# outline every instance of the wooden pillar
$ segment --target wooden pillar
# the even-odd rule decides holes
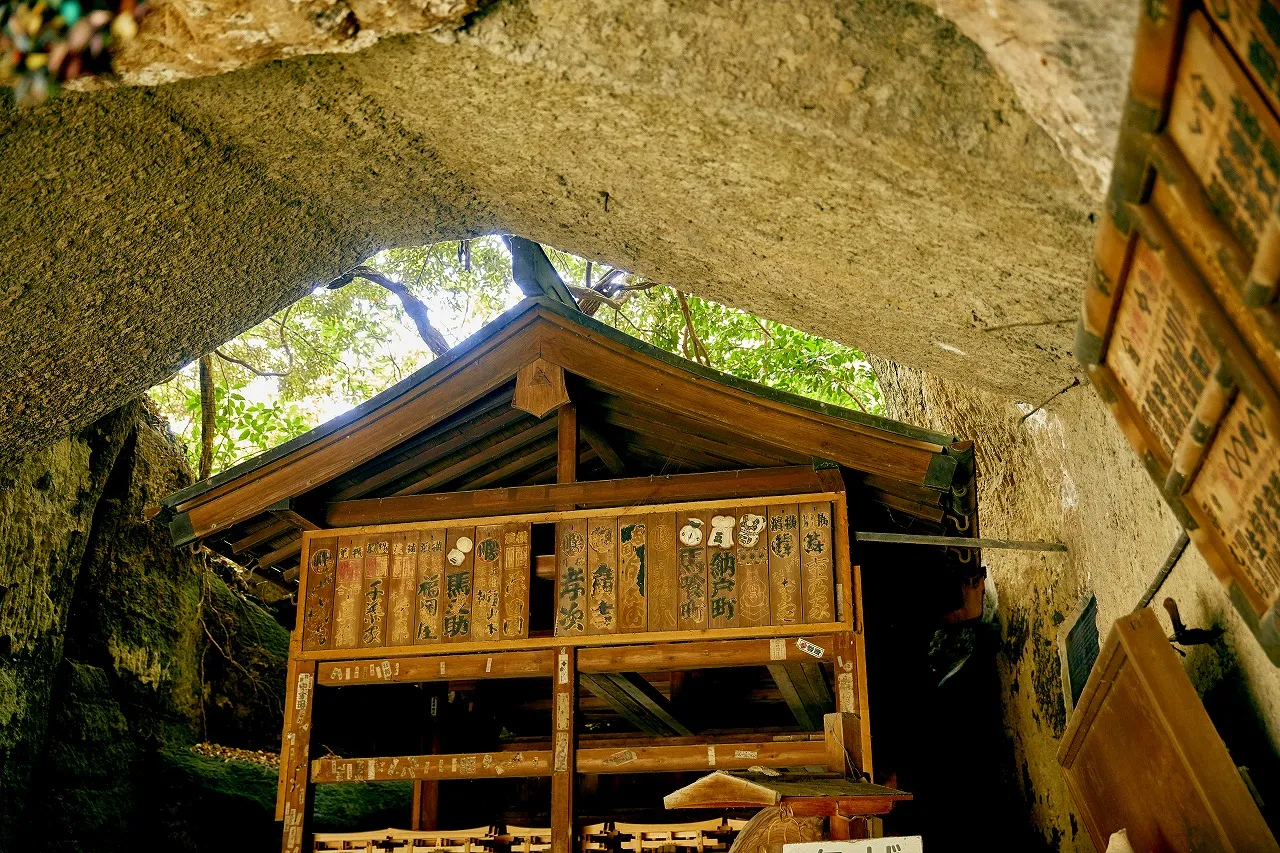
[[[576,647],[567,646],[557,649],[556,667],[553,679],[553,747],[551,821],[551,853],[573,853],[576,849],[576,834],[574,804],[576,749],[575,725],[577,697]]]
[[[557,411],[557,483],[571,483],[576,481],[576,471],[579,437],[576,406],[570,402],[560,406]]]
[[[418,780],[413,783],[413,793],[410,828],[416,830],[438,830],[439,798],[439,780]],[[447,692],[447,683],[425,685],[429,704],[427,710],[430,729],[429,738],[423,738],[424,752],[431,754],[439,754],[441,750],[441,723],[444,710],[444,699]]]
[[[314,786],[310,783],[309,748],[316,668],[315,661],[299,661],[291,661],[287,703],[285,708],[286,728],[281,758],[282,808],[278,809],[283,820],[282,853],[299,853],[310,848],[310,821],[313,805]]]
[[[845,748],[854,759],[859,770],[870,777],[872,773],[871,746],[865,665],[865,648],[862,633],[842,632],[835,636],[836,712],[850,714],[857,720],[856,747],[854,733],[849,731],[843,736]],[[859,578],[856,566],[854,572],[855,586]]]

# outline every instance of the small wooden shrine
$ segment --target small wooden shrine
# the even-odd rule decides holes
[[[517,824],[546,819],[553,853],[574,851],[586,815],[622,821],[698,774],[763,767],[865,778],[873,769],[860,567],[852,560],[853,528],[977,535],[971,447],[946,436],[776,392],[687,363],[594,321],[553,293],[523,302],[442,358],[343,416],[254,460],[167,498],[176,542],[201,541],[250,567],[265,583],[297,584],[278,804],[286,851],[310,849],[310,806],[316,784],[406,780],[415,786],[410,828]],[[951,578],[955,609],[962,610],[961,582],[981,575],[976,550],[935,548],[937,577]],[[549,267],[539,249],[512,240],[518,282]],[[442,808],[441,782],[480,785],[464,803]],[[882,813],[889,802],[878,788],[862,815]]]

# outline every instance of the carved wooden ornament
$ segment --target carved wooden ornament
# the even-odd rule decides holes
[[[528,412],[534,416],[540,418],[570,401],[565,381],[563,368],[541,357],[518,371],[513,403],[514,407]]]

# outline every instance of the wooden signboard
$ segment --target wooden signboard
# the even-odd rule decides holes
[[[650,631],[674,631],[678,629],[678,576],[676,546],[677,536],[676,517],[674,513],[660,513],[647,516],[646,533],[646,566],[647,574],[646,604],[647,626]]]
[[[1280,57],[1280,7],[1272,0],[1250,3],[1226,0],[1207,12],[1200,4],[1175,2],[1143,6],[1126,113],[1105,216],[1097,237],[1093,278],[1087,291],[1076,353],[1170,504],[1275,662],[1280,664],[1280,393],[1280,308],[1276,300],[1280,271]]]
[[[442,637],[444,604],[445,531],[440,529],[420,531],[411,531],[407,536],[406,550],[412,555],[416,545],[416,569],[417,577],[416,596],[417,618],[415,640],[416,644],[438,643]]]
[[[473,612],[471,636],[475,641],[493,641],[499,639],[502,629],[501,595],[503,582],[503,525],[489,525],[476,528],[473,592]]]
[[[588,598],[587,591],[587,523],[584,518],[557,523],[557,562],[555,635],[569,637],[586,634]]]
[[[505,640],[528,638],[529,630],[529,590],[531,565],[530,556],[531,529],[528,523],[507,523],[503,529],[503,558],[501,604],[502,611],[501,638]]]
[[[361,606],[362,612],[362,623],[361,646],[365,648],[385,646],[390,559],[390,541],[387,535],[368,537],[365,542],[364,581]]]
[[[707,512],[677,513],[677,524],[678,628],[683,631],[707,629],[708,625],[707,535],[710,516]]]
[[[647,622],[646,591],[647,573],[648,533],[647,516],[626,516],[618,519],[618,630],[623,633],[646,631]]]
[[[588,590],[587,635],[616,634],[618,601],[617,588],[617,518],[603,517],[589,520],[587,527],[587,586]]]
[[[337,561],[337,538],[326,538],[313,542],[307,560],[308,570],[307,591],[301,624],[303,648],[309,651],[328,647],[330,640],[330,625],[332,617]]]
[[[361,617],[360,602],[363,586],[363,538],[342,537],[338,541],[338,559],[334,606],[333,627],[334,636],[333,649],[353,649],[359,647]]]
[[[1069,788],[1096,849],[1105,850],[1112,833],[1125,828],[1134,851],[1280,851],[1232,759],[1150,608],[1118,619],[1109,634],[1068,725],[1057,756]]]
[[[771,612],[772,624],[778,625],[795,624],[803,621],[802,586],[800,567],[798,507],[794,504],[785,506],[769,506],[767,534],[768,540]]]
[[[739,625],[743,627],[753,627],[771,624],[768,550],[767,517],[765,508],[757,507],[751,508],[745,507],[738,510],[738,524],[736,534],[736,569],[738,581],[737,600]]]
[[[470,639],[473,608],[473,571],[475,559],[474,551],[476,528],[450,528],[446,531],[445,548],[445,560],[444,611],[442,629],[442,638],[445,643],[465,642]]]

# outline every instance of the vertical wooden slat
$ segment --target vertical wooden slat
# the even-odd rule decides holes
[[[801,504],[799,508],[800,525],[799,536],[803,593],[803,621],[807,623],[830,622],[836,619],[836,603],[833,578],[833,569],[832,506],[829,502]]]
[[[495,641],[501,638],[501,596],[503,564],[502,525],[489,525],[477,527],[476,531],[473,593],[474,599],[471,636],[473,641]]]
[[[617,632],[617,536],[618,526],[616,517],[598,517],[587,520],[587,574],[588,596],[587,635],[613,634]]]
[[[851,560],[850,527],[848,519],[847,500],[843,493],[837,497],[832,506],[832,530],[837,608],[837,620],[848,624],[856,631],[861,631],[862,609],[859,590],[855,589]]]
[[[333,623],[333,649],[352,649],[359,647],[361,615],[360,603],[363,586],[363,541],[349,537],[341,537],[338,541],[338,560]]]
[[[618,519],[618,617],[619,631],[623,633],[645,632],[647,624],[646,587],[648,577],[648,528],[646,516],[626,516]]]
[[[416,599],[415,590],[417,575],[416,533],[402,533],[390,535],[390,559],[387,604],[387,621],[386,644],[390,646],[412,645],[414,641]],[[412,554],[406,548],[411,541],[416,545]]]
[[[755,627],[769,625],[771,620],[770,603],[770,585],[768,559],[768,525],[766,511],[764,507],[748,507],[737,510],[736,543],[735,548],[738,595],[738,623],[740,627]]]
[[[361,606],[362,619],[361,646],[365,648],[374,648],[384,646],[387,614],[387,589],[389,573],[390,545],[389,538],[386,534],[367,537],[365,541],[364,572]]]
[[[672,513],[659,513],[647,516],[646,527],[646,608],[647,630],[652,631],[673,631],[678,629],[678,598],[677,537],[676,516]]]
[[[556,619],[555,636],[582,636],[586,629],[587,585],[587,525],[585,520],[577,519],[557,523],[557,544]]]
[[[471,640],[472,598],[475,528],[451,528],[446,531],[445,547],[445,606],[442,630],[442,638],[445,643],[465,642]]]
[[[337,538],[312,539],[302,553],[301,566],[306,567],[305,594],[305,605],[300,623],[302,627],[302,648],[308,651],[328,648],[330,644],[332,615],[336,574]]]
[[[799,530],[798,507],[793,504],[768,507],[768,529],[771,621],[773,625],[799,624],[803,619],[802,596],[798,534]]]
[[[503,640],[528,638],[529,629],[530,586],[531,574],[531,526],[527,523],[512,522],[505,525],[502,532],[504,553],[503,558],[501,603],[502,611],[501,636]]]
[[[708,628],[708,608],[707,551],[706,538],[710,530],[710,513],[705,512],[677,513],[677,535],[679,542],[677,562],[679,585],[679,599],[678,626],[680,630],[699,630]]]
[[[576,648],[567,646],[558,648],[555,673],[553,677],[553,760],[551,817],[552,829],[551,853],[572,853],[576,850],[574,818],[574,799],[576,755],[576,721],[577,689]]]
[[[291,716],[293,721],[289,735],[287,767],[283,771],[285,781],[282,848],[283,853],[300,853],[306,848],[313,789],[309,777],[309,747],[316,665],[315,661],[295,661],[295,675],[289,686],[289,699],[285,713]]]
[[[738,605],[738,582],[736,541],[737,515],[733,508],[713,513],[710,518],[710,529],[707,540],[709,615],[709,627],[714,628],[729,628],[739,626]]]
[[[442,636],[442,618],[445,607],[444,593],[445,531],[438,529],[410,532],[406,552],[411,547],[415,548],[417,557],[416,614],[415,644],[438,643]]]

